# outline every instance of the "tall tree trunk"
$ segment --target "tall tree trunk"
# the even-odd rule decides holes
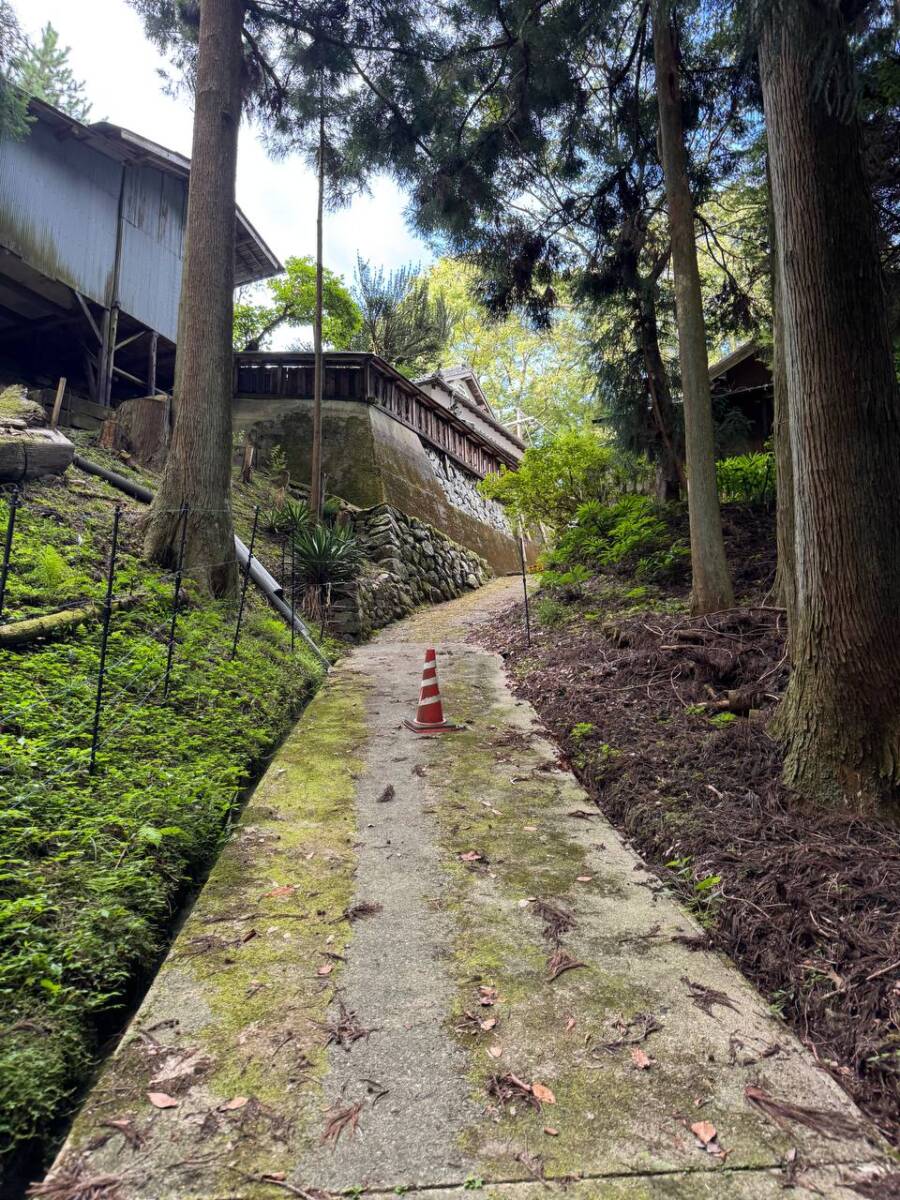
[[[688,178],[675,41],[671,21],[671,0],[653,0],[653,34],[662,157],[665,179],[674,275],[683,397],[692,569],[692,611],[699,613],[730,607],[734,600],[724,546],[716,480],[714,437],[705,326],[695,236],[693,203]]]
[[[676,448],[675,414],[668,374],[659,345],[658,326],[654,296],[655,283],[640,281],[638,285],[638,339],[644,360],[652,411],[660,446],[657,470],[657,498],[662,501],[676,501],[686,484],[683,462]]]
[[[314,335],[314,385],[311,460],[310,511],[315,522],[322,518],[322,403],[324,379],[322,339],[323,321],[323,223],[325,167],[324,162],[324,140],[325,136],[324,113],[324,78],[320,71],[319,118],[319,137],[317,161],[316,285],[315,290]]]
[[[151,510],[145,538],[145,554],[156,562],[171,566],[179,540],[179,511],[183,502],[190,506],[184,559],[187,572],[215,595],[233,593],[237,584],[231,504],[232,414],[233,385],[232,330],[235,245],[235,183],[241,102],[243,0],[203,0],[201,7],[191,169],[175,370],[175,425],[165,471]]]
[[[835,114],[836,70],[829,79],[827,52],[837,53],[845,37],[836,8],[807,0],[794,0],[772,13],[761,32],[760,63],[768,135],[788,389],[796,530],[796,612],[791,679],[775,727],[785,743],[785,780],[808,796],[868,808],[892,796],[895,810],[900,777],[900,399],[894,374],[872,203],[863,168],[858,122]]]
[[[773,431],[776,483],[776,523],[777,565],[774,591],[777,604],[785,608],[787,616],[789,653],[792,633],[796,622],[796,591],[794,489],[790,439],[790,410],[785,360],[783,299],[780,293],[777,245],[769,168],[767,162],[769,245],[769,256],[773,321],[773,357],[772,362],[774,418]]]

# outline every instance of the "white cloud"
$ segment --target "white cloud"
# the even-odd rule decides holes
[[[61,44],[71,47],[70,62],[75,75],[84,82],[93,107],[92,120],[104,119],[126,127],[183,154],[190,155],[192,118],[188,96],[173,98],[164,93],[158,71],[167,65],[155,47],[146,39],[140,18],[125,0],[13,0],[24,30],[33,39],[48,21],[58,30]],[[278,257],[315,254],[315,178],[307,166],[297,155],[277,161],[270,159],[251,128],[245,125],[241,132],[237,185],[238,201],[248,217]],[[357,252],[373,262],[391,269],[409,261],[428,262],[433,257],[428,247],[407,228],[403,216],[405,198],[392,180],[383,177],[373,180],[371,195],[359,197],[346,209],[325,215],[325,264],[350,280]]]

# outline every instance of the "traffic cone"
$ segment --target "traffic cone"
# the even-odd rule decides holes
[[[445,720],[437,675],[436,660],[436,652],[432,647],[426,650],[422,681],[416,716],[414,720],[404,720],[403,724],[412,731],[422,734],[434,734],[458,730],[461,726],[453,725]]]

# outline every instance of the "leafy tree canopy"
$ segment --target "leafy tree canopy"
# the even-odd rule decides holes
[[[387,273],[358,257],[353,293],[362,316],[362,327],[353,339],[353,348],[376,353],[397,368],[412,374],[420,373],[442,356],[451,336],[451,321],[447,305],[442,295],[433,295],[427,278],[420,274],[417,267],[409,265]]]
[[[36,97],[60,109],[78,121],[88,121],[92,107],[86,97],[84,83],[77,80],[69,64],[70,48],[60,46],[58,33],[49,22],[42,30],[38,43],[24,38],[24,47],[16,62],[15,78],[17,83],[28,96]]]
[[[21,138],[27,130],[27,99],[15,85],[15,63],[24,43],[15,13],[8,0],[0,0],[0,138]]]
[[[279,326],[303,327],[313,324],[315,312],[315,289],[316,271],[314,259],[307,256],[287,258],[283,275],[267,281],[262,291],[257,288],[243,289],[235,304],[234,319],[234,347],[239,350],[262,349]],[[323,342],[334,350],[346,350],[361,327],[362,320],[359,308],[340,277],[328,268],[323,269]],[[268,292],[268,302],[259,298]]]
[[[491,318],[477,297],[478,272],[474,266],[458,259],[442,258],[426,274],[432,293],[444,301],[451,324],[450,338],[439,356],[429,364],[430,370],[465,362],[473,368],[489,401],[501,420],[512,425],[520,414],[527,419],[524,429],[533,440],[540,440],[549,432],[588,422],[597,412],[593,395],[596,378],[588,360],[589,340],[582,320],[560,289],[560,302],[550,331],[535,331],[516,311],[503,318]]]
[[[595,427],[564,430],[540,444],[527,449],[518,470],[488,475],[479,486],[483,494],[504,504],[512,517],[528,525],[545,524],[558,531],[571,521],[578,509],[588,501],[606,502],[625,492],[639,479],[646,478],[649,469],[645,460],[624,454]]]

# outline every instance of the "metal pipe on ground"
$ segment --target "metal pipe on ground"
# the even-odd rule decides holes
[[[331,665],[314,640],[307,626],[284,600],[284,589],[254,556],[250,565],[250,578],[278,612],[293,626],[316,656],[329,671]],[[149,488],[91,461],[76,453],[73,461],[75,466],[102,479],[131,497],[145,503],[152,503],[153,493]],[[245,570],[250,559],[249,548],[235,535],[235,552],[239,566]]]

